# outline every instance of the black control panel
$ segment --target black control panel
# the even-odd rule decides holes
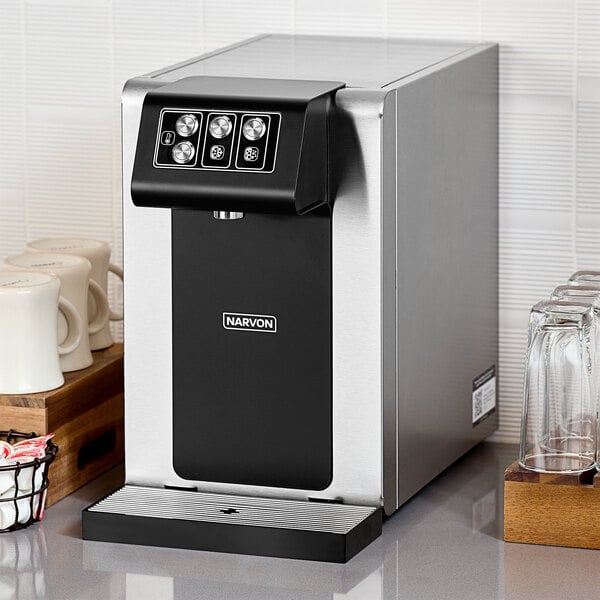
[[[274,112],[228,111],[200,109],[196,110],[165,108],[161,110],[153,164],[157,168],[170,168],[242,171],[272,173],[275,167],[281,119],[280,113]]]
[[[219,211],[302,214],[332,204],[329,189],[329,141],[335,127],[335,93],[345,85],[340,82],[199,76],[183,78],[148,91],[143,102],[131,183],[131,199],[136,206]]]

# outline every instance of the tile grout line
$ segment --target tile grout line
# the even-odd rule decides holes
[[[575,8],[573,33],[574,43],[573,66],[572,64],[573,106],[572,130],[573,132],[572,151],[572,238],[574,265],[574,270],[579,269],[579,262],[577,238],[578,228],[578,182],[577,177],[578,151],[578,77],[579,62],[578,58],[579,50],[579,0],[575,0],[574,10]]]
[[[22,82],[24,129],[24,141],[25,149],[23,155],[23,218],[24,224],[25,242],[30,239],[29,215],[29,172],[28,167],[29,161],[27,160],[28,150],[29,129],[28,116],[27,71],[27,55],[26,11],[25,0],[20,0],[21,24],[22,48],[21,56],[22,76]]]

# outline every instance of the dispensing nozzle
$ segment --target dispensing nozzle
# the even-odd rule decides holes
[[[234,220],[241,219],[245,216],[243,212],[221,211],[213,211],[213,215],[215,219],[224,220]]]

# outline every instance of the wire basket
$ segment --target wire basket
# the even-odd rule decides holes
[[[41,521],[44,515],[47,490],[50,482],[48,478],[49,468],[55,457],[59,447],[50,440],[46,440],[45,456],[24,461],[19,461],[9,465],[0,466],[0,490],[7,488],[0,496],[0,533],[13,531],[25,528],[35,522]],[[36,433],[21,433],[10,430],[0,432],[0,440],[4,440],[10,444],[15,440],[20,441],[37,437]]]

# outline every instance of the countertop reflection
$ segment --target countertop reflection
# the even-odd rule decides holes
[[[515,459],[516,447],[485,442],[451,467],[384,523],[383,536],[345,565],[81,541],[80,536],[80,510],[119,484],[122,474],[118,469],[110,472],[47,510],[45,521],[24,531],[0,535],[0,600],[45,598],[60,600],[92,599],[163,600],[273,600],[494,599],[564,598],[568,594],[570,600],[594,596],[589,581],[600,564],[600,552],[502,543],[502,477],[504,468]]]

